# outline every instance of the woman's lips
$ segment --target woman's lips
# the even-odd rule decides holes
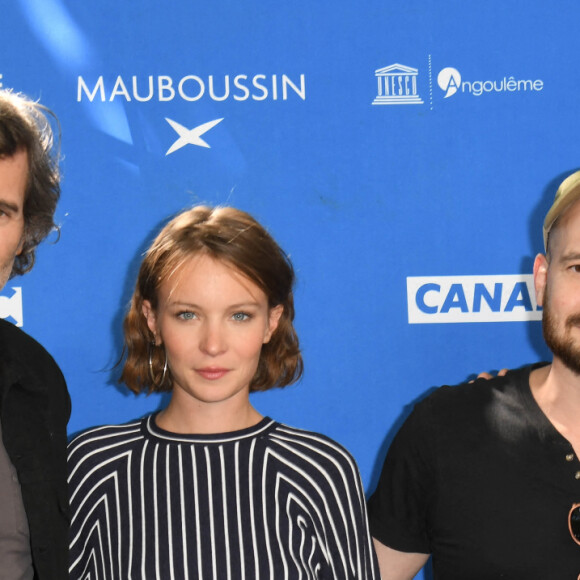
[[[229,371],[229,369],[221,368],[203,368],[199,369],[196,369],[196,372],[206,380],[216,380],[221,378],[226,375]]]

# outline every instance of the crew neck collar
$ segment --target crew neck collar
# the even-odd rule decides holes
[[[166,442],[219,444],[235,442],[254,437],[267,432],[275,426],[276,422],[269,417],[265,417],[256,424],[250,427],[240,430],[222,433],[198,434],[184,434],[167,431],[159,427],[156,423],[157,412],[143,419],[141,427],[142,431],[147,438],[161,440]]]

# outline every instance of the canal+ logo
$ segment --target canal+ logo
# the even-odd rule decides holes
[[[450,276],[430,277],[407,277],[408,320],[410,324],[437,323],[509,322],[538,320],[542,319],[542,311],[536,301],[532,274],[526,275]]]

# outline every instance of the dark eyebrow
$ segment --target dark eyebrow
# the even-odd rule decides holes
[[[8,202],[5,200],[0,199],[0,209],[10,211],[8,212],[18,213],[20,209],[18,205]]]
[[[565,262],[580,260],[580,252],[570,252],[570,253],[563,255],[560,259],[560,261]]]

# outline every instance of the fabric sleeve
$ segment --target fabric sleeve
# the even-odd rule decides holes
[[[130,469],[132,445],[139,437],[140,420],[126,425],[107,425],[94,427],[76,436],[68,445],[68,476],[71,517],[69,540],[69,580],[110,579],[124,580],[130,576],[130,562],[125,559],[123,546],[130,546],[129,555],[137,548],[138,542],[132,540],[132,534],[137,525],[135,519],[127,519],[135,513],[131,511],[132,494]],[[124,520],[120,514],[125,514]]]
[[[76,436],[69,444],[68,449],[69,495],[71,515],[71,523],[69,537],[69,580],[79,580],[94,576],[99,578],[111,571],[103,565],[112,557],[107,550],[109,543],[106,532],[100,541],[95,541],[95,537],[101,536],[102,523],[100,519],[101,511],[97,510],[97,506],[91,493],[91,487],[94,480],[89,477],[94,467],[94,463],[90,460],[91,454],[99,451],[91,443],[88,436],[91,430]],[[96,535],[90,532],[93,527],[97,531]],[[94,516],[89,516],[96,509]]]
[[[78,492],[76,482],[71,482],[71,475],[78,470],[77,455],[73,452],[78,445],[79,437],[75,437],[69,444],[68,449],[69,496],[71,507],[72,520],[69,535],[69,580],[81,579],[81,572],[84,567],[84,563],[82,559],[83,552],[81,543],[78,541],[79,529],[79,519],[74,516],[79,508],[77,500],[73,503],[72,498],[78,496]]]
[[[434,447],[435,443],[431,428],[433,421],[428,398],[416,406],[395,437],[387,454],[377,488],[368,501],[370,527],[373,537],[392,549],[405,552],[431,553],[430,532],[430,512],[434,504],[437,486]]]
[[[274,439],[276,451],[283,460],[283,471],[291,482],[291,489],[296,507],[303,506],[294,513],[289,513],[289,523],[296,522],[304,528],[306,535],[293,534],[281,544],[294,544],[293,552],[303,552],[310,555],[301,563],[297,562],[296,571],[301,570],[301,576],[346,580],[380,580],[380,575],[368,524],[365,497],[358,468],[354,459],[346,449],[332,439],[320,434],[283,427]]]
[[[335,525],[336,532],[335,543],[331,543],[327,547],[331,553],[331,558],[334,562],[347,561],[346,575],[337,572],[339,566],[335,567],[335,578],[347,578],[351,580],[380,580],[380,574],[368,523],[365,497],[360,475],[354,458],[343,448],[337,445],[340,455],[340,470],[334,478],[336,504],[329,512],[328,517],[342,522],[343,526]]]
[[[353,496],[357,498],[357,508],[355,512],[353,523],[353,533],[358,536],[360,545],[359,560],[356,573],[353,578],[364,580],[380,580],[380,576],[377,558],[375,553],[369,526],[364,492],[360,475],[354,459],[352,459],[355,473],[353,477],[354,481]]]

